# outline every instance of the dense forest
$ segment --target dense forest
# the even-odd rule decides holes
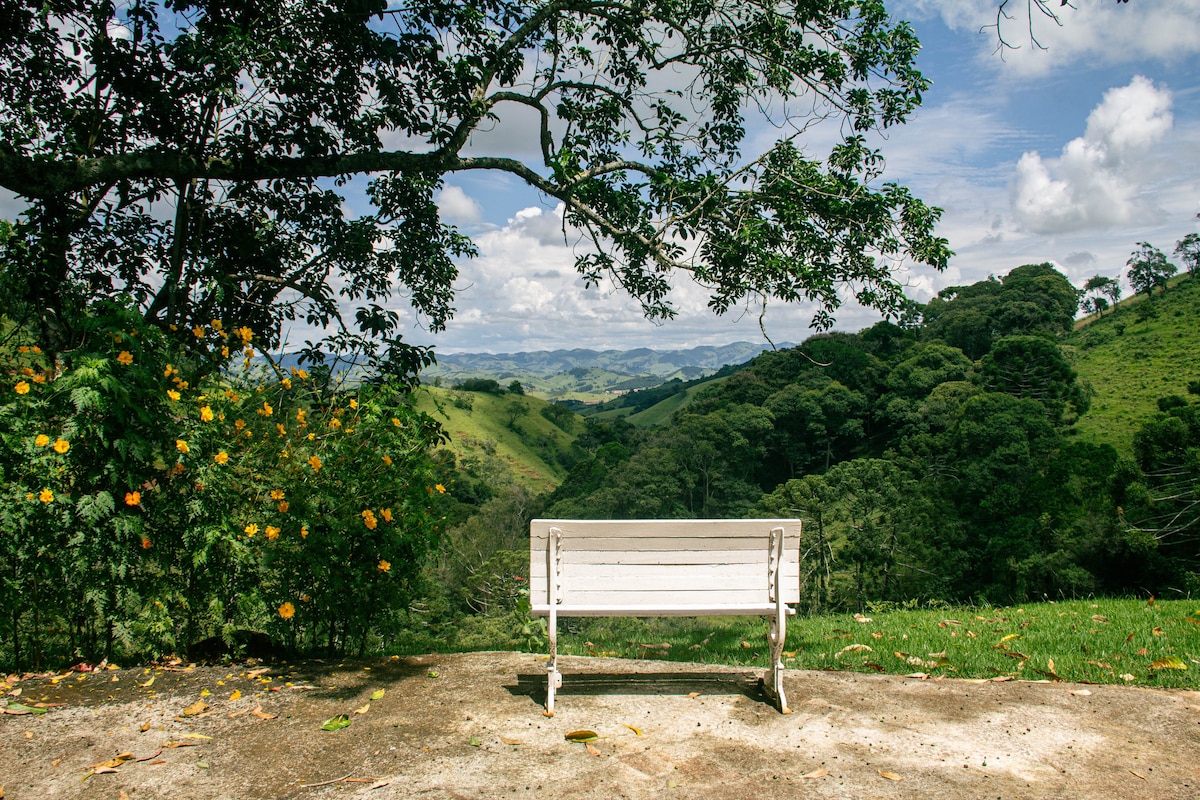
[[[921,310],[919,325],[882,322],[858,333],[819,334],[793,349],[766,353],[704,390],[661,429],[643,430],[622,422],[589,420],[587,432],[577,440],[590,453],[545,501],[544,513],[555,517],[634,518],[797,515],[805,519],[806,603],[810,609],[862,606],[868,602],[923,600],[1008,602],[1022,599],[1122,592],[1189,593],[1197,589],[1196,483],[1200,440],[1200,409],[1194,395],[1162,397],[1159,417],[1131,435],[1133,459],[1120,458],[1114,445],[1081,442],[1072,428],[1095,392],[1077,377],[1062,341],[1074,325],[1080,293],[1050,264],[1019,266],[1004,277],[947,289]],[[1157,296],[1138,311],[1121,310],[1132,321],[1153,311]]]

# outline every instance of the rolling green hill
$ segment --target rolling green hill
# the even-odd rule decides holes
[[[1168,290],[1148,301],[1142,296],[1127,299],[1116,310],[1082,325],[1064,341],[1078,375],[1090,385],[1094,393],[1089,411],[1080,418],[1076,426],[1078,436],[1082,441],[1110,444],[1127,456],[1131,451],[1132,435],[1140,425],[1158,413],[1157,399],[1170,395],[1187,396],[1189,382],[1200,381],[1200,280],[1184,277],[1173,282]]]
[[[517,482],[534,492],[546,491],[558,485],[565,476],[572,457],[574,437],[582,430],[582,421],[573,413],[535,397],[510,394],[496,395],[480,392],[466,392],[422,386],[415,394],[416,407],[438,420],[451,438],[447,446],[459,458],[497,458],[508,468]]]

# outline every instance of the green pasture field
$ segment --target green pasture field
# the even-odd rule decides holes
[[[936,610],[890,610],[862,615],[846,614],[788,618],[784,662],[789,669],[843,670],[917,676],[925,679],[1028,680],[1200,689],[1200,600],[1094,599],[1026,604],[1012,607],[952,607]],[[761,667],[767,665],[766,621],[749,618],[560,619],[559,651],[566,654],[642,658]]]

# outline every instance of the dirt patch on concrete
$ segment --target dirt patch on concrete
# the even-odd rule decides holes
[[[367,799],[528,797],[615,798],[912,798],[1194,798],[1200,796],[1200,693],[1058,683],[937,681],[839,672],[788,672],[785,685],[794,713],[782,716],[760,695],[755,674],[739,668],[599,658],[562,658],[565,680],[553,719],[542,716],[544,658],[514,653],[478,653],[403,659],[255,666],[107,671],[59,679],[28,678],[10,686],[8,701],[51,704],[43,715],[0,715],[0,784],[4,800],[35,798],[363,798]],[[600,737],[591,743],[567,742],[566,733],[590,729]],[[336,715],[347,715],[351,725],[331,733],[321,726]]]

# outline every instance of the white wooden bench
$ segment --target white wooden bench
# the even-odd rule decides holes
[[[771,618],[767,636],[770,647],[770,666],[762,683],[782,713],[790,713],[784,692],[782,654],[786,632],[785,619],[795,611],[787,605],[799,602],[799,544],[802,526],[799,519],[614,521],[610,520],[532,520],[530,535],[530,600],[533,615],[548,618],[549,659],[547,681],[546,716],[553,716],[555,691],[563,685],[557,666],[557,617],[652,616],[767,616]]]

